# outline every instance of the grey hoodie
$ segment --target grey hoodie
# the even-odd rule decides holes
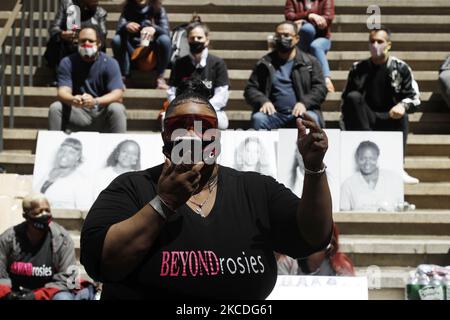
[[[72,268],[77,265],[73,240],[71,238],[69,233],[61,226],[55,222],[51,222],[49,226],[52,239],[53,259],[53,266],[56,271],[53,276],[52,282],[46,283],[45,288],[57,288],[61,290],[69,290],[70,283],[73,283],[72,279],[75,279],[73,274],[68,272],[76,270]],[[12,286],[11,280],[8,273],[8,267],[22,251],[14,230],[14,227],[11,227],[2,234],[0,236],[0,285]],[[21,223],[26,225],[26,222]]]

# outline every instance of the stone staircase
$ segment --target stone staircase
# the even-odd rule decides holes
[[[328,95],[323,107],[328,128],[338,128],[340,96],[346,81],[348,70],[354,61],[368,57],[366,21],[368,17],[366,11],[368,6],[377,3],[381,8],[382,20],[393,32],[393,55],[405,60],[411,66],[422,93],[422,109],[410,117],[411,133],[409,137],[405,167],[408,172],[422,181],[419,185],[405,186],[406,200],[417,205],[416,212],[372,214],[354,213],[335,213],[335,218],[341,230],[341,247],[353,260],[360,275],[368,273],[368,266],[378,265],[381,289],[370,290],[370,299],[403,299],[404,280],[409,270],[421,263],[450,264],[448,253],[450,246],[450,110],[445,107],[437,86],[438,68],[450,51],[450,2],[446,0],[432,0],[428,1],[408,0],[389,1],[385,0],[335,0],[336,16],[333,27],[332,50],[328,55],[333,79],[337,92]],[[284,0],[165,0],[164,5],[169,13],[171,27],[186,22],[195,10],[210,27],[212,53],[224,58],[228,66],[231,83],[230,101],[227,110],[231,128],[248,128],[251,113],[242,96],[245,84],[256,61],[267,52],[266,37],[273,32],[275,24],[283,20],[283,10]],[[38,56],[43,54],[34,46],[30,51],[35,62],[35,68],[25,68],[25,75],[33,74],[34,86],[25,88],[25,106],[14,108],[15,128],[4,130],[4,150],[0,155],[0,164],[10,172],[31,174],[33,170],[37,131],[47,129],[48,107],[57,94],[55,88],[47,87],[51,74],[45,67],[36,67]],[[129,132],[157,131],[159,127],[156,118],[165,96],[165,92],[146,88],[148,81],[144,75],[138,73],[134,79],[137,86],[126,91],[124,102],[127,107]],[[79,233],[85,213],[65,210],[55,212],[55,219],[71,231],[79,249]],[[105,0],[99,2],[108,12],[108,41],[112,39],[122,0]],[[4,24],[10,13],[0,10],[0,26]],[[10,110],[5,107],[5,128],[8,123]],[[29,43],[30,32],[28,28],[25,32],[25,44]],[[17,60],[22,50],[19,46],[15,52]],[[7,82],[12,72],[9,67],[6,71]],[[45,38],[48,32],[42,29],[42,34]],[[5,44],[10,47],[11,38]]]

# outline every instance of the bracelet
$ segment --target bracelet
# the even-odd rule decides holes
[[[304,169],[305,171],[305,175],[320,175],[326,172],[327,166],[324,164],[323,168],[317,171],[310,170],[305,167]]]
[[[163,201],[159,195],[156,195],[149,203],[150,206],[165,220],[167,220],[167,218],[175,213],[175,211],[174,211],[168,207],[166,203]]]

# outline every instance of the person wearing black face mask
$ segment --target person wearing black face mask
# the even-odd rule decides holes
[[[5,231],[0,237],[0,299],[13,300],[48,300],[53,298],[57,293],[71,290],[68,286],[71,277],[70,268],[76,267],[74,244],[69,234],[64,228],[52,221],[51,209],[48,201],[42,193],[27,195],[23,201],[23,214],[24,222]]]
[[[253,108],[252,123],[252,129],[275,129],[287,127],[295,127],[295,119],[306,114],[313,118],[316,123],[324,128],[324,121],[320,107],[326,96],[327,92],[325,82],[319,62],[316,58],[299,50],[297,46],[299,41],[297,25],[289,20],[277,25],[274,38],[275,50],[264,56],[256,65],[245,88],[244,95],[247,103]]]
[[[223,59],[209,53],[209,28],[204,24],[200,22],[193,22],[186,28],[190,50],[190,54],[176,60],[173,67],[169,81],[168,100],[170,103],[176,96],[177,88],[183,80],[194,78],[201,79],[210,91],[210,102],[217,113],[219,129],[227,129],[228,125],[228,119],[224,109],[227,104],[229,96],[229,80],[227,67]]]

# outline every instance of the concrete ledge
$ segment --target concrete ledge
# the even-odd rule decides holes
[[[450,236],[386,236],[352,235],[342,235],[340,238],[340,247],[343,252],[357,254],[361,253],[364,254],[370,253],[371,254],[447,254],[450,248]]]

